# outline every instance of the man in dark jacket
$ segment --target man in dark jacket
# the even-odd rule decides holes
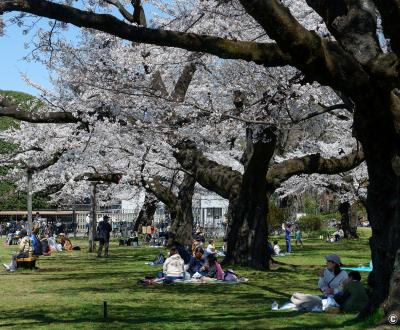
[[[344,283],[343,288],[343,292],[334,296],[335,301],[339,304],[342,311],[349,312],[359,312],[364,309],[369,300],[369,298],[363,285],[360,283],[361,279],[360,273],[357,271],[353,271],[348,274],[348,279]]]
[[[110,223],[108,222],[109,218],[106,214],[101,221],[99,223],[97,227],[97,233],[99,240],[99,245],[97,257],[101,257],[102,253],[103,245],[105,250],[104,253],[104,257],[108,257],[109,244],[110,236],[110,232],[112,231],[112,227]]]

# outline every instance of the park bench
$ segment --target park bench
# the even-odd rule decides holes
[[[31,257],[21,258],[17,258],[17,268],[25,268],[32,269],[36,268],[36,260],[39,258],[35,256],[29,256]]]

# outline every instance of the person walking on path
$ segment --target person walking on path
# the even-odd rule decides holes
[[[108,258],[109,252],[109,248],[110,232],[112,231],[112,227],[110,223],[108,222],[109,218],[106,214],[103,218],[99,223],[97,227],[97,233],[99,240],[99,246],[97,256],[101,258],[103,247],[104,245],[104,256]]]

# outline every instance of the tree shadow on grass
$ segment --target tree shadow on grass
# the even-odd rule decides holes
[[[328,328],[332,329],[355,325],[360,322],[355,319],[348,320],[341,324],[333,324],[325,320],[315,323],[315,318],[310,320],[310,328],[304,319],[304,313],[295,311],[266,311],[261,309],[257,310],[232,310],[229,314],[216,310],[205,313],[200,312],[196,309],[184,308],[158,306],[155,308],[153,304],[147,306],[141,305],[137,306],[121,305],[108,305],[108,319],[103,319],[103,307],[101,303],[97,305],[85,305],[80,308],[66,308],[59,310],[38,309],[34,311],[18,310],[0,316],[0,325],[5,327],[14,325],[13,320],[23,317],[29,323],[21,324],[19,328],[26,328],[34,326],[43,326],[48,324],[70,326],[77,328],[83,324],[88,323],[97,328],[116,328],[117,324],[119,328],[150,327],[161,327],[174,326],[174,328],[199,328],[204,329],[217,328],[224,328],[224,324],[228,328],[238,327],[238,322],[250,322],[259,320],[278,319],[282,320],[282,325],[286,324],[285,329],[298,330],[307,328],[318,329]]]

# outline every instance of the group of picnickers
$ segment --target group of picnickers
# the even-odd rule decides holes
[[[81,249],[77,246],[73,247],[71,241],[65,233],[59,233],[58,235],[51,236],[42,230],[42,228],[38,222],[34,222],[32,231],[24,227],[23,227],[15,232],[8,234],[4,245],[10,245],[15,240],[17,240],[18,250],[12,254],[10,263],[8,264],[4,263],[3,265],[6,271],[13,272],[17,269],[17,260],[23,258],[46,256],[50,256],[52,252],[79,250]]]

